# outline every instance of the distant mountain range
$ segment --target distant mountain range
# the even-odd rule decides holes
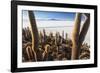
[[[64,19],[37,19],[35,20],[44,21],[67,21]]]

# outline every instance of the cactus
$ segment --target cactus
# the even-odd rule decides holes
[[[80,28],[81,16],[81,14],[79,13],[77,13],[76,16],[74,28],[72,35],[73,35],[72,38],[73,47],[72,48],[72,57],[70,58],[75,59],[79,59],[80,51],[80,49],[84,40],[90,24],[90,14],[85,13],[84,16],[85,14],[86,19],[80,32]]]
[[[90,22],[90,14],[86,14],[85,12],[84,16],[85,14],[86,19],[83,25],[82,29],[80,33],[79,40],[79,46],[80,48],[84,40],[86,35],[89,28]]]
[[[38,50],[39,40],[39,36],[36,24],[35,17],[33,11],[28,11],[29,15],[30,24],[30,28],[32,39],[32,49],[35,57],[35,61],[39,60],[37,61],[41,60],[40,56],[41,58],[39,51]]]
[[[79,55],[79,51],[78,47],[79,43],[79,34],[80,28],[81,18],[81,14],[80,13],[76,13],[76,15],[74,27],[72,34],[72,45],[73,43],[72,50],[72,54],[71,59],[78,59]]]

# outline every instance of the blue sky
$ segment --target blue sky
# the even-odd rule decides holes
[[[47,20],[50,19],[60,20],[73,21],[75,18],[75,13],[69,12],[58,12],[44,11],[34,11],[35,17],[37,19]],[[28,17],[28,11],[24,10],[23,11],[23,19],[27,19]]]
[[[75,13],[62,12],[49,12],[45,11],[47,12],[41,11],[35,11],[34,14],[35,12],[35,17],[38,19],[50,19],[63,20],[74,20],[75,14]]]

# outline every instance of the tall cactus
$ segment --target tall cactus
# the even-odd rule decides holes
[[[90,14],[86,13],[84,14],[85,16],[85,23],[84,21],[83,26],[80,32],[79,39],[79,47],[78,45],[79,48],[79,52],[80,50],[80,49],[84,40],[89,28],[90,22]]]
[[[81,16],[81,15],[82,14],[78,13],[77,12],[75,20],[74,29],[72,35],[72,41],[73,45],[72,50],[72,57],[70,58],[75,59],[79,59],[80,51],[81,46],[84,40],[86,35],[89,28],[90,22],[90,14],[86,13],[84,14],[86,18],[86,19],[80,32],[80,28]]]
[[[79,36],[80,28],[81,18],[81,14],[80,13],[76,13],[76,15],[74,27],[72,34],[72,45],[73,43],[72,50],[72,54],[71,59],[74,59],[72,60],[77,59],[78,59],[79,55],[79,51],[78,47],[79,43]]]
[[[79,40],[79,46],[81,46],[84,40],[89,28],[90,22],[90,14],[86,13],[84,14],[86,18],[86,19],[83,25],[82,29],[80,33]]]
[[[39,40],[39,36],[36,24],[35,17],[33,11],[28,11],[30,23],[30,27],[32,39],[32,48],[34,55],[35,62],[36,61],[40,60],[40,56],[39,58],[40,55],[38,50]]]

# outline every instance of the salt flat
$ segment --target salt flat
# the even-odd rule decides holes
[[[51,32],[54,34],[57,32],[61,33],[59,34],[62,35],[63,30],[64,32],[64,38],[66,33],[68,34],[68,38],[70,38],[71,39],[73,27],[74,27],[74,22],[72,21],[62,21],[64,20],[59,21],[55,20],[57,21],[53,20],[43,20],[45,21],[41,20],[36,20],[37,28],[38,26],[38,31],[43,31],[44,28],[45,30],[47,35],[49,35],[50,31]],[[90,44],[90,29],[89,29],[84,42]],[[27,21],[26,20],[23,24],[23,28],[30,26],[27,24],[31,24]],[[83,23],[84,22],[81,22],[81,28]]]

